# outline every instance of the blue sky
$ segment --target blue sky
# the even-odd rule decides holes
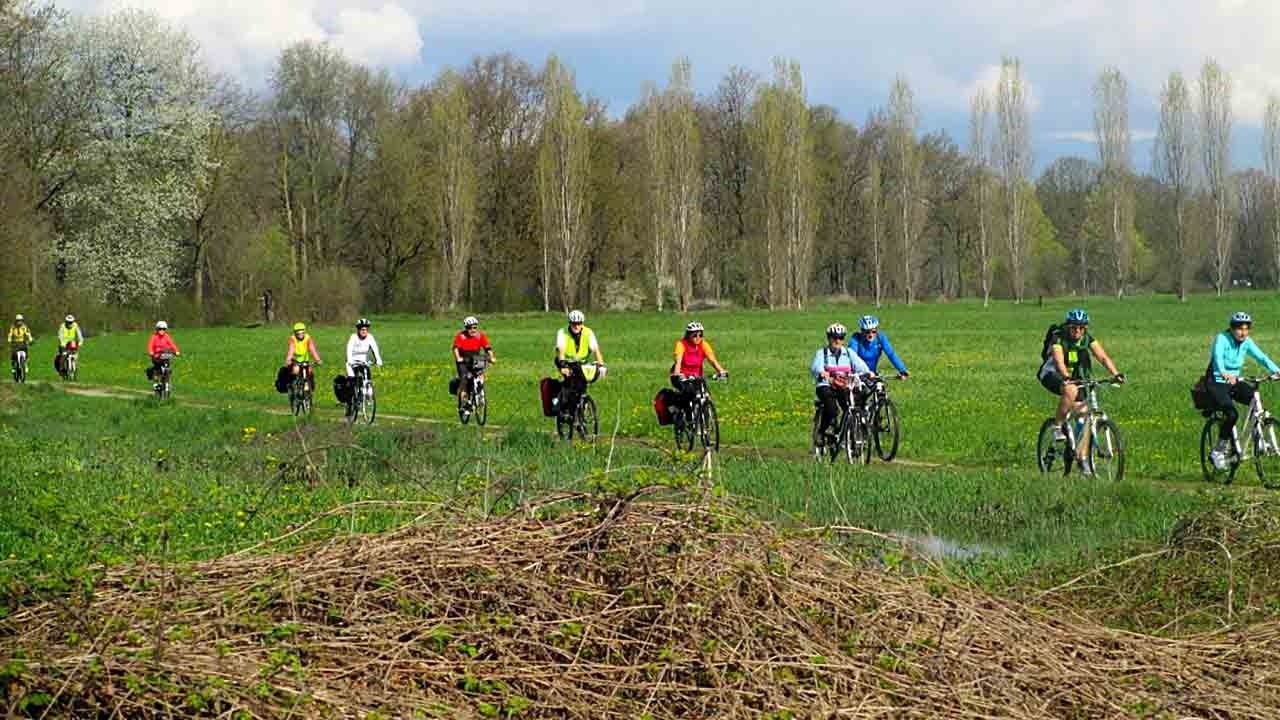
[[[1236,165],[1256,165],[1260,160],[1261,116],[1268,94],[1280,93],[1280,3],[1273,0],[941,0],[751,2],[650,0],[523,2],[515,0],[65,0],[75,12],[105,12],[125,5],[149,8],[190,31],[201,43],[213,67],[260,88],[280,47],[300,39],[329,40],[357,60],[386,67],[406,82],[424,82],[443,66],[465,64],[473,55],[508,50],[539,66],[553,50],[575,69],[580,88],[605,100],[616,115],[636,100],[644,80],[664,81],[672,60],[684,54],[691,58],[697,90],[710,93],[727,69],[737,64],[767,75],[773,56],[795,57],[804,71],[810,102],[830,104],[859,126],[870,110],[883,104],[894,76],[901,72],[913,86],[925,131],[944,129],[963,144],[967,136],[967,102],[975,89],[991,83],[1002,54],[1019,56],[1034,90],[1033,137],[1038,168],[1064,153],[1093,156],[1091,84],[1103,66],[1117,65],[1130,82],[1135,165],[1149,167],[1161,85],[1171,70],[1181,71],[1192,81],[1205,57],[1214,57],[1233,74]]]

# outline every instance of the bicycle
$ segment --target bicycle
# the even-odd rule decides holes
[[[821,400],[815,400],[815,410],[812,428],[812,442],[815,459],[822,460],[826,454],[833,463],[842,450],[850,464],[869,464],[872,442],[866,407],[859,407],[858,394],[861,386],[852,375],[834,375],[832,387],[846,394],[835,428],[834,437],[824,439],[819,432],[822,410]],[[844,387],[837,387],[842,382]]]
[[[371,425],[376,417],[376,398],[369,365],[364,363],[357,363],[352,365],[354,380],[350,396],[346,404],[346,417],[349,422],[363,422]]]
[[[78,345],[73,343],[66,346],[65,349],[60,351],[62,355],[62,362],[60,366],[60,375],[63,381],[76,381],[78,377]]]
[[[295,363],[298,369],[289,386],[289,398],[291,411],[294,416],[305,414],[310,416],[313,406],[312,390],[309,374],[310,362]]]
[[[598,433],[598,413],[596,404],[588,393],[589,384],[596,381],[605,371],[605,366],[588,363],[575,363],[566,364],[571,368],[578,367],[586,375],[588,370],[594,370],[590,378],[569,408],[560,407],[556,415],[556,427],[559,438],[564,441],[570,441],[576,432],[581,440],[589,442],[594,440]]]
[[[891,462],[896,456],[899,449],[901,426],[901,420],[895,404],[889,396],[887,384],[883,378],[878,377],[873,381],[866,407],[866,425],[870,428],[871,436],[877,456],[884,462]]]
[[[487,421],[487,397],[485,391],[485,379],[484,372],[487,366],[487,358],[479,357],[467,361],[467,376],[457,395],[458,399],[458,416],[463,425],[467,424],[473,414],[478,426],[484,426]],[[466,400],[462,399],[465,392]]]
[[[15,383],[25,383],[28,372],[28,346],[24,344],[16,347],[13,353],[11,364],[11,371]]]
[[[1083,395],[1080,399],[1087,404],[1082,418],[1074,409],[1068,416],[1063,439],[1056,438],[1057,418],[1050,417],[1041,424],[1037,441],[1037,464],[1040,471],[1045,474],[1055,471],[1055,464],[1060,458],[1064,477],[1069,475],[1073,464],[1077,461],[1081,431],[1087,429],[1089,438],[1089,459],[1095,475],[1118,482],[1122,480],[1125,468],[1125,453],[1123,441],[1116,425],[1101,408],[1097,391],[1099,387],[1119,385],[1124,376],[1119,375],[1102,379],[1076,380],[1065,381],[1079,387]]]
[[[718,420],[715,408],[706,383],[701,377],[679,376],[682,383],[697,380],[697,388],[686,416],[686,409],[681,407],[673,408],[673,429],[676,449],[691,453],[695,439],[699,439],[706,451],[718,451],[720,439]],[[712,376],[713,380],[726,381],[728,376],[726,372]]]
[[[1276,430],[1280,423],[1264,407],[1258,390],[1262,384],[1280,379],[1277,375],[1239,379],[1253,387],[1254,393],[1245,422],[1244,433],[1239,433],[1239,422],[1232,430],[1231,440],[1225,467],[1219,468],[1213,464],[1210,454],[1215,447],[1218,429],[1223,419],[1222,411],[1216,410],[1208,414],[1201,433],[1200,448],[1201,467],[1206,481],[1228,484],[1232,481],[1240,465],[1251,457],[1260,482],[1269,489],[1280,487],[1280,431]],[[1241,435],[1248,439],[1246,443],[1241,444]]]
[[[156,379],[153,375],[153,390],[158,401],[163,401],[171,396],[171,381],[173,353],[167,352],[163,352],[153,358],[159,363],[158,373],[160,378]]]

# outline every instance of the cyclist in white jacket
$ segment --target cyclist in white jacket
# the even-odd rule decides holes
[[[356,322],[356,332],[351,335],[347,343],[346,356],[346,373],[348,377],[354,377],[354,365],[370,366],[375,364],[381,368],[383,364],[382,356],[376,340],[369,332],[370,320],[362,318]]]

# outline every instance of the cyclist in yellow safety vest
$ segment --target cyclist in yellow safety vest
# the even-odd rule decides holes
[[[58,327],[58,364],[59,372],[63,371],[65,360],[65,355],[72,352],[77,352],[84,341],[81,329],[73,315],[68,314],[64,319],[64,324]]]
[[[561,328],[557,331],[556,340],[555,363],[563,379],[560,393],[552,403],[556,408],[569,407],[586,388],[588,382],[604,375],[605,370],[604,361],[595,334],[591,329],[585,326],[585,316],[580,310],[574,310],[568,313],[568,324],[566,328]],[[593,353],[598,367],[584,370],[583,365]]]
[[[302,364],[314,359],[316,365],[323,365],[313,337],[310,336],[304,323],[296,322],[292,327],[293,332],[289,338],[285,360],[285,365],[289,367],[292,375],[297,376],[301,370]],[[308,366],[307,378],[309,389],[314,393],[314,371]]]
[[[34,342],[34,338],[29,328],[25,323],[25,319],[22,314],[18,314],[10,328],[8,329],[7,340],[11,354],[11,364],[16,364],[17,360],[17,354],[19,350],[27,351],[29,345]]]

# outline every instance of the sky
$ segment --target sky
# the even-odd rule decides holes
[[[1280,2],[1272,0],[603,0],[60,0],[56,3],[77,13],[104,13],[124,7],[148,8],[190,32],[201,44],[212,67],[261,90],[282,47],[300,40],[330,41],[354,60],[386,68],[406,83],[426,82],[444,67],[465,65],[473,55],[510,51],[538,67],[552,51],[576,71],[579,88],[604,100],[616,116],[639,98],[644,81],[664,83],[672,61],[686,55],[691,61],[696,91],[710,94],[729,67],[743,66],[767,77],[774,57],[794,58],[802,66],[810,102],[831,105],[847,120],[860,126],[871,111],[884,105],[894,76],[902,74],[913,88],[924,132],[945,130],[963,147],[967,140],[968,102],[976,88],[994,85],[1002,55],[1019,57],[1032,87],[1033,144],[1038,169],[1064,154],[1097,157],[1092,137],[1092,84],[1103,67],[1116,65],[1129,81],[1134,166],[1149,169],[1161,87],[1171,71],[1180,71],[1193,83],[1205,58],[1214,57],[1232,76],[1236,125],[1232,147],[1236,167],[1261,164],[1261,119],[1268,95],[1280,92]]]

